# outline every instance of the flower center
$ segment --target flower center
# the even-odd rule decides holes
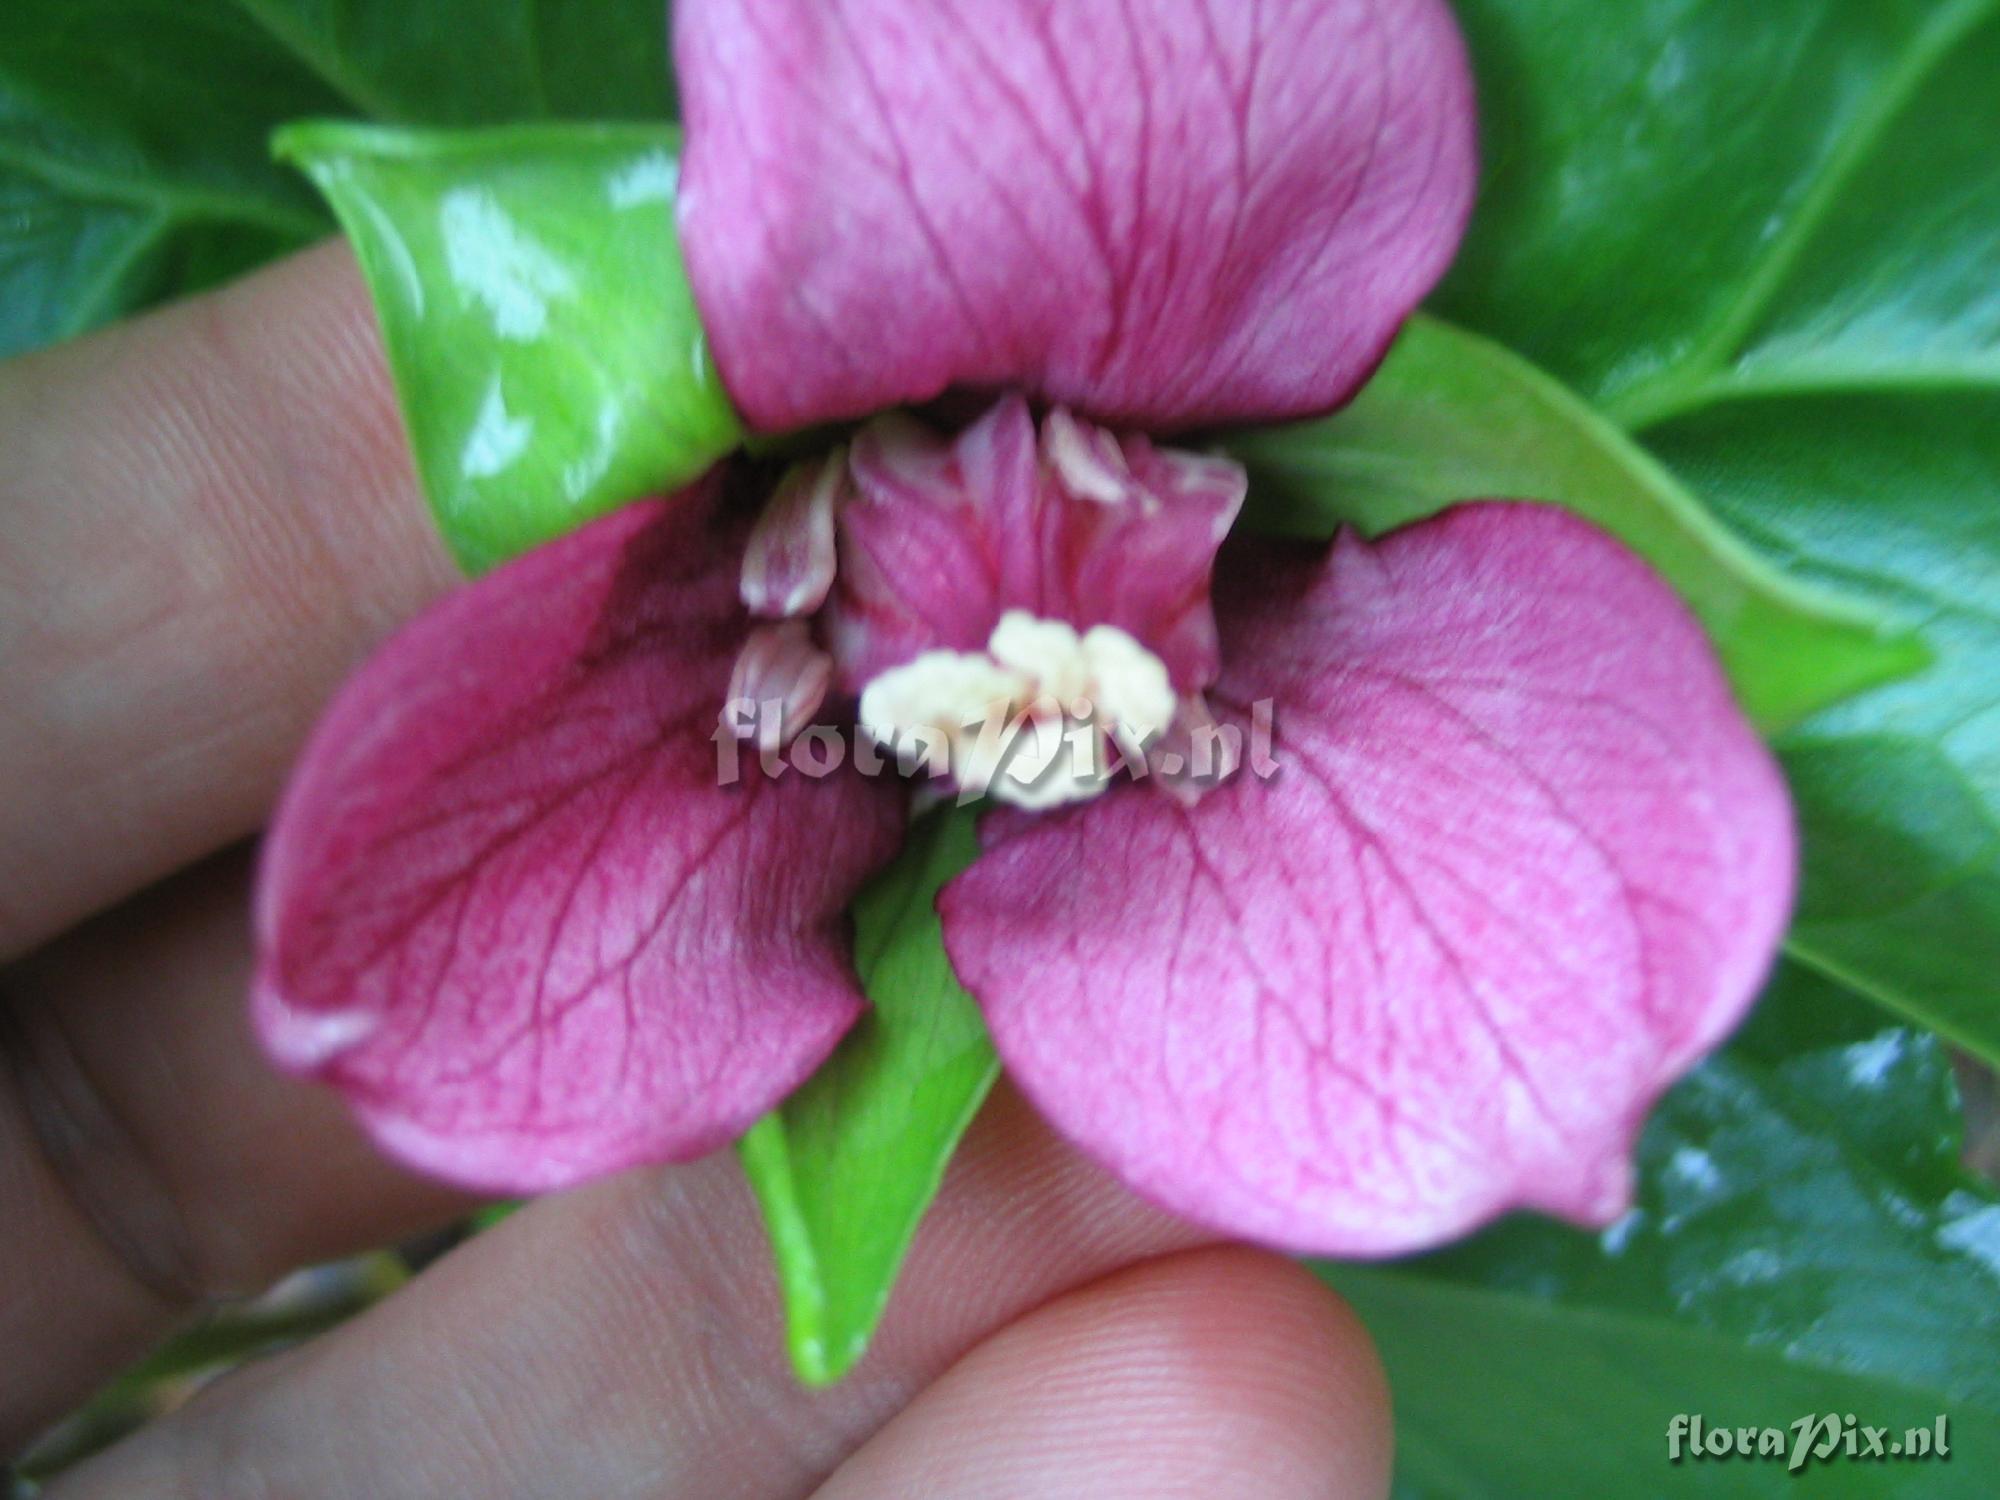
[[[908,765],[950,775],[962,790],[1031,809],[1054,807],[1099,796],[1117,768],[1106,751],[1114,737],[1121,757],[1136,761],[1173,720],[1179,703],[1165,664],[1124,630],[1100,624],[1080,634],[1070,624],[1015,609],[1002,614],[983,652],[931,650],[872,679],[861,694],[859,718],[863,729]]]

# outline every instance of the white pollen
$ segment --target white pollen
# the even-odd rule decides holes
[[[989,638],[988,654],[999,663],[1031,680],[1041,695],[1049,696],[1064,708],[1089,694],[1092,682],[1081,636],[1066,622],[1042,619],[1020,609],[1005,612]]]
[[[1034,812],[1091,799],[1103,791],[1105,775],[1104,733],[1093,725],[1055,716],[1031,716],[1022,721],[999,764],[991,767],[975,765],[979,783],[996,799]]]
[[[1165,664],[1125,631],[1105,624],[1093,627],[1082,639],[1081,646],[1100,714],[1124,728],[1132,738],[1142,742],[1167,731],[1179,704]]]
[[[1107,737],[1115,728],[1123,745],[1141,745],[1168,729],[1179,703],[1161,660],[1121,628],[1100,624],[1081,636],[1070,624],[1013,609],[997,623],[984,652],[930,651],[877,677],[862,692],[859,717],[864,731],[897,753],[909,770],[912,749],[923,747],[923,765],[933,776],[952,775],[961,790],[1034,810],[1094,798],[1109,784]]]

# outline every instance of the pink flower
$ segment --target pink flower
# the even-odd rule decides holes
[[[1453,251],[1472,191],[1471,105],[1460,45],[1440,0],[680,0],[676,29],[689,131],[681,213],[687,260],[724,379],[753,422],[784,429],[969,391],[1009,392],[955,435],[887,415],[772,489],[741,463],[681,495],[633,507],[473,583],[396,638],[337,699],[299,769],[269,838],[259,902],[258,1028],[281,1063],[337,1085],[389,1151],[481,1189],[538,1190],[722,1145],[809,1076],[861,1009],[842,913],[899,842],[909,784],[893,775],[786,769],[785,750],[816,720],[849,727],[852,750],[913,750],[994,799],[980,859],[939,900],[948,951],[1013,1075],[1057,1126],[1153,1200],[1226,1231],[1295,1250],[1376,1255],[1437,1242],[1515,1204],[1601,1224],[1627,1203],[1630,1141],[1653,1098],[1742,1015],[1783,932],[1794,871],[1784,788],[1688,613],[1642,562],[1569,514],[1529,504],[1470,504],[1370,545],[1345,537],[1328,552],[1223,541],[1245,493],[1237,468],[1135,434],[1325,410],[1352,394]],[[995,709],[1025,726],[1008,746],[980,740]]]

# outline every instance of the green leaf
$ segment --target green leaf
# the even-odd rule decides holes
[[[714,368],[681,262],[673,221],[678,135],[670,126],[543,125],[429,133],[322,121],[282,131],[277,150],[303,167],[335,206],[374,294],[418,471],[442,532],[467,570],[480,571],[639,496],[674,488],[699,474],[741,441],[741,428]]]
[[[589,0],[582,4],[523,0],[234,0],[279,46],[311,67],[347,100],[352,112],[382,122],[469,125],[549,118],[662,120],[676,112],[662,0]]]
[[[303,187],[269,161],[264,143],[275,124],[302,111],[326,111],[339,101],[317,78],[281,53],[232,7],[215,0],[64,0],[59,4],[0,5],[0,357],[72,335],[200,279],[183,273],[202,241],[230,235],[247,252],[265,258],[325,234],[330,225]]]
[[[666,119],[674,108],[661,0],[608,0],[552,5],[532,0],[38,0],[0,6],[0,357],[71,336],[163,298],[193,291],[322,237],[333,227],[303,183],[268,159],[270,133],[289,119],[335,114],[406,123],[460,123],[557,117]]]
[[[1534,361],[1633,437],[1733,529],[1801,582],[1834,587],[1919,629],[1937,659],[1927,672],[1852,700],[1782,740],[1805,832],[1805,879],[1795,956],[2000,1062],[2000,489],[2000,109],[2000,0],[1762,0],[1756,5],[1693,5],[1681,0],[1459,0],[1480,81],[1486,177],[1468,244],[1436,303],[1442,314]]]
[[[1800,807],[1809,859],[1790,946],[1796,955],[1989,1058],[2000,1058],[2000,502],[2000,386],[1990,395],[1852,395],[1731,402],[1652,433],[1657,450],[1714,494],[1723,513],[1801,576],[1824,579],[1918,619],[1939,654],[1934,670],[1824,715],[1780,742]]]
[[[1947,1057],[1934,1039],[1892,1024],[1824,979],[1796,967],[1784,973],[1745,1035],[1670,1093],[1642,1137],[1639,1205],[1600,1236],[1521,1218],[1461,1246],[1399,1267],[1322,1267],[1362,1313],[1381,1344],[1398,1402],[1400,1490],[1412,1497],[1796,1493],[1783,1463],[1666,1464],[1666,1429],[1675,1413],[1702,1413],[1710,1425],[1785,1425],[1810,1412],[1836,1411],[1900,1431],[1948,1413],[1955,1458],[1949,1463],[1836,1462],[1807,1478],[1808,1493],[1864,1496],[1988,1494],[2000,1416],[2000,1201],[1958,1171],[1957,1101]]]
[[[1659,568],[1705,623],[1747,711],[1765,730],[1777,729],[1867,686],[1905,675],[1926,663],[1926,654],[1912,637],[1886,630],[1881,616],[1796,584],[1729,534],[1665,468],[1558,383],[1506,350],[1431,318],[1415,319],[1380,371],[1352,405],[1329,419],[1236,438],[1230,445],[1252,470],[1253,522],[1284,534],[1324,537],[1344,522],[1376,535],[1468,498],[1533,498],[1564,505],[1614,532]]]
[[[799,1377],[815,1386],[836,1381],[862,1356],[920,1219],[939,1186],[946,1164],[1000,1068],[975,1005],[957,983],[944,952],[934,902],[940,886],[967,866],[977,852],[973,813],[953,808],[916,825],[901,859],[866,892],[855,908],[857,968],[874,1007],[813,1079],[741,1142],[741,1157],[769,1224],[786,1302],[790,1350]]]
[[[1762,0],[1756,5],[1700,5],[1681,0],[1457,0],[1480,85],[1484,180],[1474,228],[1437,302],[1440,312],[1513,348],[1592,399],[1613,399],[1627,416],[1734,362],[1770,311],[1802,291],[1801,262],[1841,248],[1825,231],[1833,218],[1867,224],[1877,177],[1902,178],[1902,193],[1931,223],[1932,238],[1908,245],[1911,273],[1971,292],[1981,272],[1963,257],[1994,231],[1990,205],[1977,195],[1992,188],[1993,103],[1940,86],[1939,71],[1956,67],[1991,81],[1991,0]],[[1894,137],[1934,99],[1942,134],[1913,156]],[[1862,306],[1897,293],[1828,265],[1840,294]],[[1880,352],[1897,341],[1862,317],[1853,331]]]

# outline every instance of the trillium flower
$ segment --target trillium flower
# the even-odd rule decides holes
[[[1073,0],[682,0],[675,17],[688,131],[680,204],[685,255],[718,366],[740,410],[772,431],[869,417],[847,443],[775,483],[737,462],[682,494],[633,506],[472,583],[404,631],[338,696],[283,800],[264,855],[255,1019],[281,1063],[337,1085],[388,1151],[483,1190],[547,1190],[635,1164],[692,1158],[732,1139],[810,1074],[863,1009],[842,914],[901,840],[911,783],[855,763],[920,745],[963,791],[990,794],[981,857],[938,901],[947,952],[1014,1078],[1056,1126],[1146,1196],[1220,1230],[1298,1251],[1381,1255],[1438,1242],[1516,1204],[1602,1224],[1627,1203],[1630,1141],[1653,1098],[1742,1015],[1769,964],[1789,909],[1795,852],[1786,793],[1692,617],[1638,558],[1569,514],[1528,503],[1472,503],[1383,538],[1309,550],[1228,538],[1247,483],[1233,463],[1173,446],[1176,432],[1329,410],[1354,392],[1454,251],[1473,188],[1471,97],[1457,33],[1436,0]],[[853,749],[829,775],[805,774],[782,753],[838,727]],[[956,430],[890,411],[972,393],[984,412]],[[1028,731],[996,749],[975,732],[995,715]]]

